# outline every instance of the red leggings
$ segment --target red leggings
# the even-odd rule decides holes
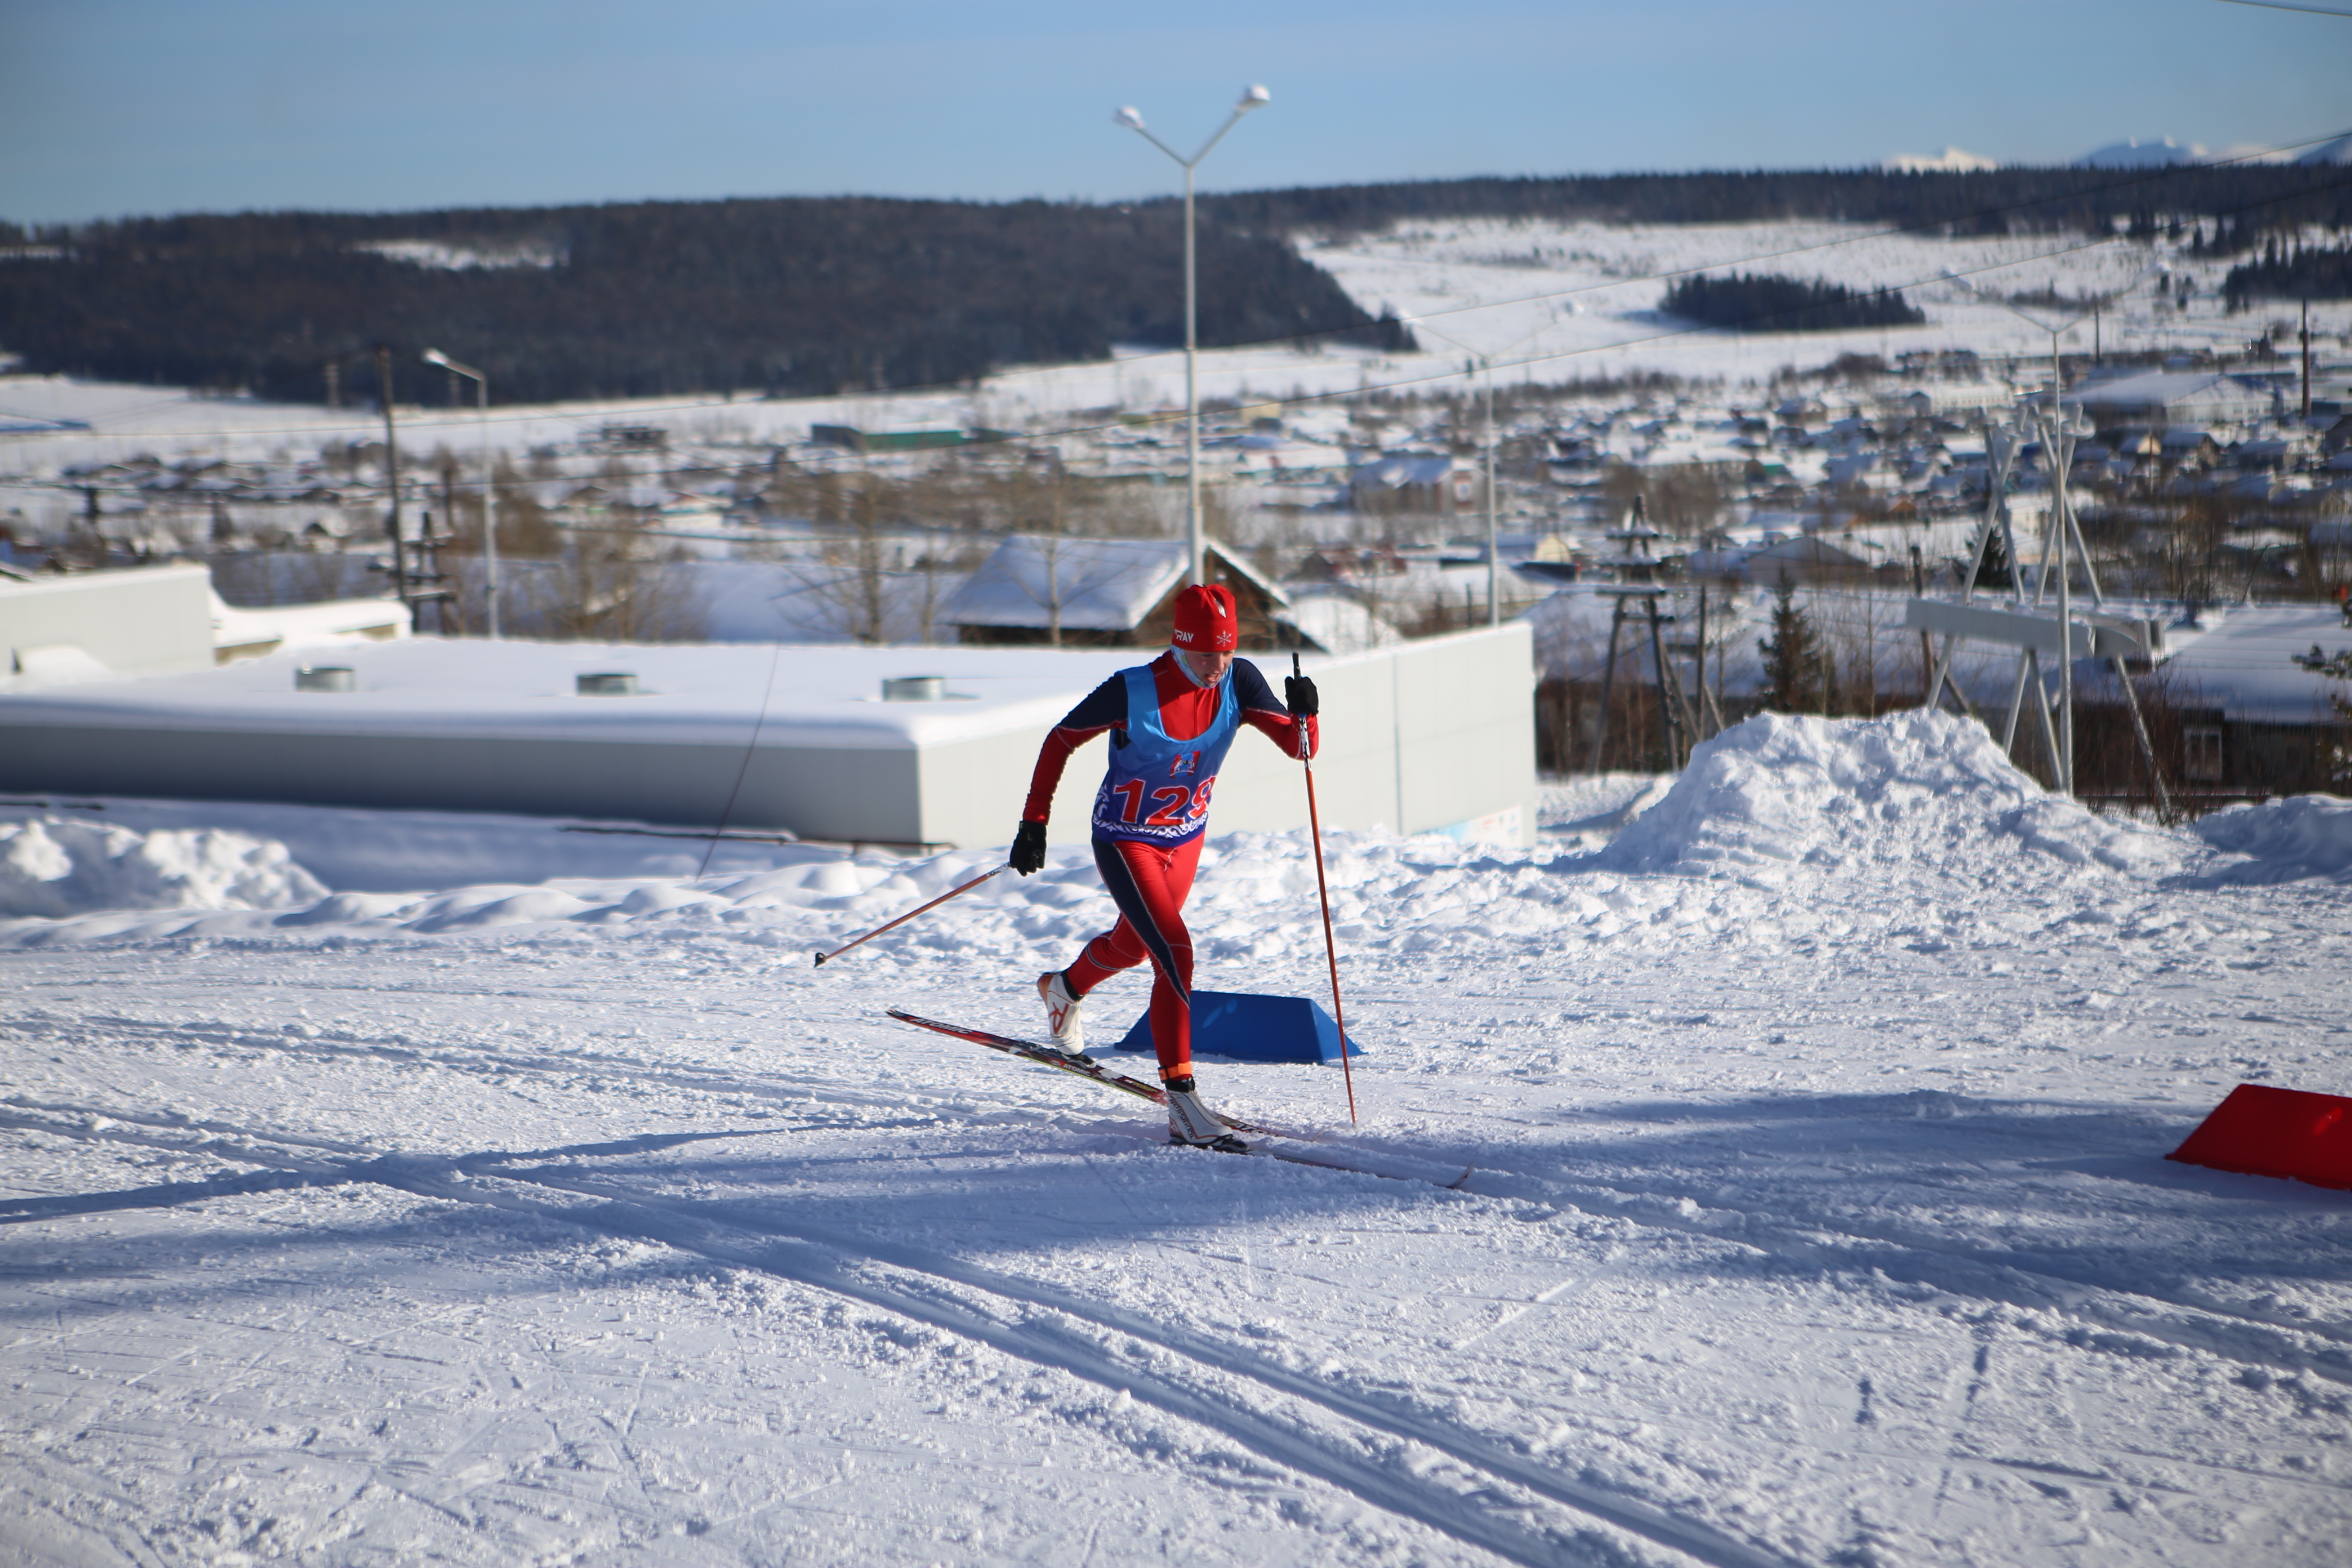
[[[1072,990],[1082,997],[1110,975],[1150,959],[1155,972],[1149,1009],[1151,1034],[1162,1079],[1191,1075],[1192,1023],[1189,1005],[1194,952],[1181,912],[1194,878],[1205,837],[1197,837],[1172,848],[1126,840],[1094,839],[1094,851],[1107,888],[1121,913],[1114,929],[1092,940],[1066,973]]]

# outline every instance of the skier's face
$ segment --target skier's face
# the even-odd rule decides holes
[[[1196,682],[1203,686],[1213,685],[1223,678],[1234,658],[1231,651],[1197,651],[1179,648],[1174,651]]]

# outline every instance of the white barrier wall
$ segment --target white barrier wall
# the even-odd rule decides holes
[[[148,567],[44,577],[28,583],[0,576],[0,675],[53,679],[146,674],[205,668],[215,661],[209,569],[200,565]]]
[[[1533,844],[1536,823],[1532,633],[1525,625],[1515,624],[1354,656],[1303,659],[1321,695],[1324,752],[1316,761],[1317,804],[1325,826],[1436,832],[1517,845]],[[1011,735],[925,759],[925,821],[950,842],[982,842],[1008,837],[1043,733]],[[1244,731],[1233,746],[1214,793],[1212,831],[1280,831],[1307,824],[1302,767],[1254,731]],[[1050,841],[1067,844],[1087,839],[1092,800],[1104,772],[1106,742],[1092,742],[1073,756],[1055,801]],[[969,782],[1018,774],[1019,785],[1009,797],[981,793],[986,804],[972,813]],[[1253,655],[1278,697],[1289,656]]]
[[[1084,694],[1143,650],[1072,652],[1030,649],[593,646],[416,640],[335,650],[356,673],[352,692],[296,692],[293,656],[278,655],[195,674],[0,694],[0,790],[509,813],[789,830],[812,839],[982,847],[1010,842],[1045,734]],[[1323,822],[1531,843],[1535,804],[1531,633],[1517,625],[1307,664],[1323,693],[1326,749],[1316,768]],[[1284,830],[1307,821],[1300,766],[1252,731],[1237,738],[1215,793],[1214,830]],[[1075,755],[1055,799],[1052,839],[1082,842],[1105,759],[1098,742]],[[942,672],[954,699],[937,702],[880,701],[884,678]],[[576,677],[612,669],[637,675],[638,696],[580,696]],[[1260,661],[1278,692],[1287,658]]]

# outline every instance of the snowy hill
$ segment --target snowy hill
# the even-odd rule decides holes
[[[2338,164],[2352,163],[2352,133],[2347,133],[2303,153],[2294,161],[2299,163],[2308,165]]]
[[[2207,155],[2204,147],[2196,144],[2181,145],[2168,136],[2144,140],[2135,137],[2097,148],[2076,160],[2075,166],[2095,168],[2139,168],[2184,166],[2198,163]]]
[[[900,860],[736,843],[699,879],[701,844],[508,820],[118,801],[0,807],[0,971],[9,989],[0,1306],[11,1318],[0,1449],[0,1555],[33,1562],[1077,1563],[1568,1564],[2334,1563],[2352,1517],[2352,1289],[2340,1264],[2347,1194],[2173,1164],[2161,1158],[2236,1081],[2352,1090],[2352,805],[2314,797],[2217,815],[2194,834],[2131,826],[2042,795],[1971,724],[1904,714],[1868,722],[1760,718],[1708,742],[1670,788],[1619,778],[1558,790],[1558,838],[1528,853],[1362,834],[1327,843],[1361,1125],[1328,1068],[1203,1062],[1208,1098],[1403,1173],[1472,1170],[1457,1187],[1165,1148],[1140,1102],[890,1023],[885,1005],[1034,1033],[1032,983],[1111,912],[1083,852],[994,883],[819,971],[807,955],[993,863],[1000,850]],[[1205,985],[1328,996],[1309,844],[1278,833],[1213,839],[1189,912]],[[1147,989],[1129,974],[1088,1001],[1097,1039],[1123,1030]]]
[[[1973,172],[1990,170],[2000,166],[1996,160],[1965,151],[1956,146],[1947,145],[1940,154],[1898,154],[1885,161],[1884,166],[1890,171],[1906,173]]]

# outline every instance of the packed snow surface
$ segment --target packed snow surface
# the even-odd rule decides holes
[[[2244,859],[2226,865],[2221,874],[2236,880],[2267,882],[2321,876],[2352,880],[2352,801],[2326,796],[2302,796],[2231,807],[2200,819],[2196,825],[2199,836],[2209,845]]]
[[[0,1300],[9,1324],[0,1419],[0,1557],[82,1563],[1038,1563],[1686,1564],[2328,1564],[2352,1529],[2352,1196],[2162,1159],[2236,1081],[2352,1091],[2352,889],[2325,858],[2352,804],[2315,798],[2209,818],[2201,836],[2126,826],[2040,794],[1971,724],[1916,714],[1865,722],[1761,719],[1719,736],[1675,780],[1582,779],[1547,791],[1540,846],[1528,852],[1365,835],[1326,837],[1360,1124],[1329,1068],[1203,1062],[1212,1103],[1317,1135],[1304,1149],[1387,1175],[1167,1149],[1153,1107],[887,1020],[885,1005],[1034,1035],[1034,981],[1111,915],[1083,852],[984,887],[820,970],[809,957],[991,866],[987,853],[900,860],[736,843],[698,879],[698,845],[476,818],[104,802],[19,809],[0,828],[276,838],[328,884],[277,908],[71,908],[0,922],[8,1057]],[[1213,838],[1189,912],[1206,985],[1327,996],[1312,847],[1303,832]],[[1090,1028],[1114,1038],[1143,1006],[1140,973],[1089,999]],[[404,883],[391,849],[406,832],[433,879]]]

